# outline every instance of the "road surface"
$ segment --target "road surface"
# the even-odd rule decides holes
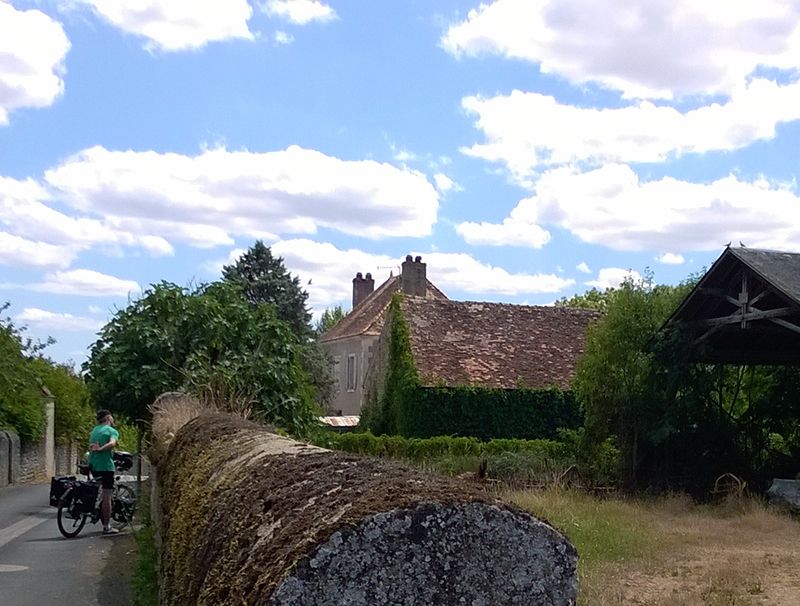
[[[113,605],[123,606],[130,603],[130,578],[134,561],[134,543],[130,529],[123,530],[119,535],[102,536],[102,524],[87,525],[76,539],[64,539],[59,533],[56,522],[56,509],[48,505],[49,486],[41,485],[0,487],[0,606],[41,606],[49,604],[67,604],[76,606]]]

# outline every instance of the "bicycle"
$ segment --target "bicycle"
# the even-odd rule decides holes
[[[57,503],[57,522],[60,533],[66,538],[74,538],[81,532],[87,521],[93,524],[100,520],[99,496],[100,486],[99,479],[80,480],[73,476],[63,478],[54,478],[51,484],[51,505]],[[132,523],[137,501],[136,494],[130,486],[118,482],[120,476],[116,476],[116,482],[113,490],[111,519],[119,524],[118,528],[123,528]],[[126,471],[132,467],[132,454],[123,452],[115,452],[113,456],[117,472]],[[79,464],[79,472],[89,477],[90,471],[87,465]],[[59,495],[54,495],[61,490],[64,491]]]

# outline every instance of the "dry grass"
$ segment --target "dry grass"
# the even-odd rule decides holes
[[[160,395],[149,407],[152,417],[152,434],[155,442],[168,443],[179,429],[196,417],[203,413],[213,410],[207,405],[202,403],[192,396],[179,392],[168,392]]]
[[[579,550],[580,605],[699,606],[796,606],[800,599],[800,523],[787,515],[767,509],[760,501],[749,499],[732,499],[714,506],[698,506],[682,496],[650,500],[599,499],[577,492],[548,490],[540,492],[517,492],[507,495],[515,502],[549,521],[568,535]]]

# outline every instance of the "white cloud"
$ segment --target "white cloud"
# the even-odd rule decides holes
[[[756,79],[733,91],[730,100],[722,104],[716,103],[683,112],[671,107],[644,102],[613,109],[597,109],[561,104],[553,97],[531,92],[514,91],[510,94],[486,99],[474,96],[464,98],[461,105],[476,118],[476,127],[484,133],[485,141],[463,149],[463,153],[490,161],[504,163],[515,178],[523,184],[542,165],[549,166],[574,162],[660,162],[677,155],[721,150],[728,151],[739,149],[758,141],[775,138],[777,124],[800,120],[800,81],[785,86],[766,79]]]
[[[43,242],[69,250],[68,258],[73,257],[76,252],[98,245],[118,246],[123,245],[140,247],[154,255],[169,255],[174,253],[171,245],[163,238],[150,235],[137,235],[117,229],[108,222],[95,219],[69,216],[50,207],[45,203],[51,201],[51,194],[39,183],[31,179],[21,181],[0,176],[0,224],[18,237]]]
[[[582,273],[591,273],[591,269],[589,267],[585,262],[580,262],[576,267],[576,269]]]
[[[110,296],[125,297],[132,293],[137,295],[142,289],[135,281],[126,280],[91,270],[83,269],[76,269],[67,271],[57,271],[46,275],[43,282],[30,285],[26,288],[37,291],[59,294],[86,296]]]
[[[333,20],[337,18],[336,12],[328,5],[320,0],[268,0],[261,6],[266,14],[284,19],[294,24],[303,25],[313,21],[325,22]]]
[[[521,201],[501,226],[486,224],[486,233],[501,227],[523,232],[533,226],[556,226],[567,230],[584,242],[618,250],[640,251],[649,250],[685,251],[690,250],[720,250],[727,241],[746,241],[749,246],[790,250],[800,248],[800,198],[791,187],[774,185],[766,180],[744,181],[732,175],[706,183],[692,183],[669,177],[643,182],[632,169],[626,165],[612,164],[585,173],[565,167],[548,171],[537,181],[534,195]]]
[[[299,277],[301,285],[309,294],[309,305],[318,313],[326,308],[341,304],[346,309],[350,308],[352,296],[352,280],[357,272],[373,274],[376,288],[386,280],[391,272],[395,275],[399,274],[404,256],[397,257],[381,254],[373,254],[357,249],[341,249],[332,244],[303,239],[278,241],[270,246],[273,254],[283,257],[287,270]],[[574,284],[574,280],[564,279],[552,274],[511,273],[502,268],[483,263],[467,254],[434,252],[413,254],[421,254],[427,266],[428,278],[447,294],[457,291],[468,293],[478,299],[500,295],[511,296],[525,294],[556,293]]]
[[[227,0],[223,2],[199,2],[191,0],[75,0],[79,3],[89,5],[98,16],[124,32],[144,37],[148,40],[147,48],[165,51],[180,51],[200,48],[210,42],[232,39],[252,39],[253,35],[248,28],[248,21],[252,15],[252,8],[246,0]]]
[[[16,266],[39,266],[68,267],[78,252],[66,246],[57,246],[38,241],[29,240],[15,235],[0,231],[0,264]]]
[[[641,276],[638,272],[628,269],[611,267],[609,268],[603,268],[599,270],[597,278],[594,280],[585,282],[586,285],[597,288],[601,290],[609,288],[616,288],[626,280],[630,280],[637,283],[641,280]]]
[[[545,274],[511,273],[502,268],[483,263],[466,254],[460,253],[431,253],[422,259],[427,262],[428,278],[446,292],[449,288],[477,294],[514,296],[528,294],[556,293],[574,284],[574,280],[562,278],[554,274]]]
[[[446,175],[442,173],[437,173],[433,176],[434,182],[436,187],[440,192],[445,193],[449,191],[463,191],[459,184],[455,182]]]
[[[282,31],[276,31],[274,35],[274,40],[277,45],[286,45],[290,44],[294,41],[294,37],[292,34]]]
[[[236,248],[229,252],[226,258],[212,260],[205,263],[201,266],[204,271],[212,276],[219,277],[222,272],[223,266],[233,264],[246,252],[246,249],[240,248]],[[265,238],[259,238],[263,240],[268,240]]]
[[[52,312],[36,308],[25,308],[21,313],[16,316],[17,321],[43,328],[66,331],[94,331],[99,330],[105,322],[92,318],[77,316],[67,313],[62,313]]]
[[[17,108],[30,107],[45,107],[50,105],[64,92],[64,60],[70,47],[70,43],[61,24],[38,10],[16,10],[10,3],[0,2],[0,125],[7,124],[9,112]]]
[[[693,0],[657,0],[621,4],[608,0],[495,0],[469,12],[467,19],[450,27],[440,42],[447,51],[458,56],[474,56],[490,53],[537,63],[542,72],[562,76],[574,84],[593,82],[622,92],[626,97],[663,98],[695,93],[728,93],[741,85],[758,66],[792,70],[800,65],[800,3],[777,0],[738,0],[697,2]]]
[[[318,242],[306,239],[295,239],[277,242],[271,246],[272,253],[283,258],[286,266],[292,274],[299,277],[301,285],[309,294],[309,305],[317,312],[341,303],[345,309],[350,309],[352,297],[352,281],[357,271],[363,274],[371,273],[375,280],[376,288],[384,281],[395,266],[399,267],[400,261],[390,256],[373,254],[356,249],[340,249],[330,243]],[[394,269],[394,274],[397,275],[398,269]]]
[[[674,253],[667,252],[657,257],[657,261],[663,264],[674,265],[679,265],[685,262],[683,255]]]
[[[293,146],[283,151],[259,153],[213,149],[194,157],[171,153],[112,151],[99,147],[87,149],[45,174],[46,181],[79,212],[100,216],[116,230],[134,235],[161,238],[157,242],[183,242],[196,247],[208,247],[233,244],[233,236],[262,237],[265,232],[283,234],[314,234],[320,227],[369,238],[428,235],[437,219],[439,193],[421,172],[374,161],[346,161],[314,151]]]
[[[487,222],[464,222],[456,226],[456,231],[467,243],[475,245],[508,246],[521,246],[535,248],[541,248],[551,240],[551,234],[541,226],[516,217],[516,208],[511,217],[504,220],[502,224],[494,224]]]

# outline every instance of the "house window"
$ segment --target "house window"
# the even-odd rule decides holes
[[[357,377],[356,354],[349,354],[347,360],[346,374],[347,386],[347,391],[353,392],[356,388]]]

